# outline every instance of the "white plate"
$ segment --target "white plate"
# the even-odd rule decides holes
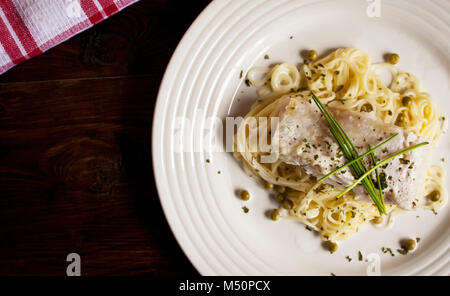
[[[365,256],[372,253],[380,256],[382,275],[420,275],[431,274],[450,275],[450,223],[449,206],[444,207],[437,216],[428,210],[399,216],[393,228],[387,231],[376,230],[371,226],[340,245],[339,251],[332,256],[321,247],[319,238],[297,222],[284,220],[274,223],[267,216],[267,211],[275,206],[265,191],[246,175],[230,153],[206,151],[198,148],[209,144],[219,134],[210,118],[218,118],[220,123],[227,116],[244,115],[256,98],[255,89],[246,87],[239,75],[241,70],[245,72],[252,67],[284,61],[294,63],[302,62],[299,51],[314,48],[320,53],[339,47],[355,47],[368,53],[374,62],[381,62],[385,53],[398,52],[402,58],[399,67],[418,76],[423,85],[449,116],[450,48],[450,5],[448,1],[398,0],[364,1],[360,0],[332,1],[306,0],[216,0],[211,3],[193,24],[180,43],[168,67],[159,93],[153,125],[153,157],[154,171],[163,209],[179,244],[199,272],[204,275],[330,275],[365,275],[369,263],[357,259],[359,249]],[[422,237],[418,248],[413,254],[390,256],[381,252],[382,245],[397,250],[399,239],[405,237]],[[448,134],[441,140],[435,161],[450,154],[450,139]],[[252,194],[252,200],[243,203],[236,195],[236,190],[247,188]],[[380,17],[368,17],[367,12],[368,6],[381,4]],[[246,215],[242,210],[244,204],[251,210]],[[224,147],[221,138],[216,147]],[[345,259],[347,255],[354,259],[350,263]],[[265,54],[270,56],[269,60],[264,59]],[[373,15],[378,10],[369,10]]]

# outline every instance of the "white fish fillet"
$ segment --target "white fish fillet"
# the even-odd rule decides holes
[[[330,131],[329,126],[313,100],[297,96],[293,98],[287,97],[281,100],[280,122],[277,131],[279,138],[278,144],[273,144],[278,151],[280,159],[286,163],[303,167],[307,173],[320,178],[348,162]],[[394,134],[399,133],[394,139],[374,152],[377,162],[408,147],[428,140],[426,140],[395,125],[383,123],[373,116],[365,112],[357,112],[327,107],[345,131],[358,151],[360,155],[368,151],[368,144],[374,147]],[[427,168],[430,162],[431,145],[427,145],[391,160],[386,167],[382,166],[379,171],[382,178],[383,190],[385,202],[410,210],[423,198],[422,194]],[[345,187],[351,185],[355,180],[352,169],[349,167],[327,179],[324,183]],[[363,186],[359,185],[352,190],[358,198],[371,200]],[[368,169],[370,160],[367,156],[366,167]]]

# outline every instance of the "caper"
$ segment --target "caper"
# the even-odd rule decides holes
[[[336,252],[338,249],[338,245],[336,243],[329,241],[327,243],[327,248],[331,254]]]
[[[277,186],[277,191],[280,193],[284,193],[286,191],[286,187],[282,186]]]
[[[309,52],[308,50],[307,57],[308,59],[312,61],[318,60],[317,59],[318,55],[316,51],[314,50],[310,50]]]
[[[250,199],[250,195],[248,191],[247,190],[243,190],[241,193],[241,199],[245,201],[249,200]]]
[[[283,202],[285,198],[283,194],[278,194],[276,198],[277,202],[281,203],[279,204],[283,203]]]
[[[294,205],[293,201],[287,198],[285,198],[282,204],[283,206],[283,208],[287,209],[285,210],[290,210],[292,209]]]
[[[398,54],[394,53],[392,54],[390,54],[388,60],[389,63],[394,65],[398,63],[400,58]]]
[[[274,186],[272,183],[266,182],[265,181],[264,187],[268,190],[270,191],[273,190]]]
[[[276,209],[275,209],[271,212],[270,216],[273,221],[275,221],[279,220],[280,216],[280,212]]]
[[[402,105],[404,106],[408,106],[411,101],[411,98],[408,96],[404,96],[402,99]]]
[[[404,250],[411,251],[416,247],[416,241],[412,239],[406,239],[401,241],[401,246]]]
[[[433,191],[427,195],[427,198],[434,202],[436,202],[440,200],[440,192],[436,190],[434,191]]]
[[[367,103],[368,104],[364,104],[361,108],[361,111],[364,112],[369,112],[373,111],[373,108],[371,104]]]
[[[381,224],[383,222],[383,218],[380,216],[378,216],[374,218],[370,221],[373,223],[376,224]]]

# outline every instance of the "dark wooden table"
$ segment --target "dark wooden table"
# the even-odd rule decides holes
[[[142,0],[105,21],[43,54],[16,67],[0,77],[0,275],[66,275],[66,256],[73,252],[81,254],[81,275],[198,275],[178,245],[164,217],[156,190],[152,169],[151,148],[152,117],[157,94],[164,71],[176,46],[186,30],[209,1],[163,0]]]

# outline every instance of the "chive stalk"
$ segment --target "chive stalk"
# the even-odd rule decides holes
[[[382,189],[381,180],[379,175],[379,171],[378,168],[375,170],[376,174],[376,175],[378,186],[380,198],[384,206],[384,199]],[[370,153],[372,159],[373,165],[374,166],[376,166],[376,160],[373,152]],[[371,149],[371,145],[369,143],[368,148]]]
[[[429,144],[429,142],[423,142],[421,143],[413,146],[403,150],[381,161],[380,162],[370,169],[355,181],[351,186],[347,187],[344,191],[340,193],[337,197],[338,198],[349,192],[352,189],[360,182],[376,169],[387,162],[399,156],[409,152],[422,146]]]
[[[312,91],[311,94],[316,104],[329,125],[330,131],[333,135],[338,143],[341,149],[346,157],[350,162],[358,158],[359,158],[358,152],[345,132],[339,124],[334,118],[332,114],[328,111],[322,103],[316,96]],[[377,191],[374,186],[371,179],[366,176],[359,181],[363,184],[369,195],[372,199],[376,205],[381,215],[386,213],[384,203],[379,198]],[[351,166],[353,170],[357,177],[365,175],[366,169],[360,160],[356,160]],[[340,194],[337,198],[341,197],[344,194]]]
[[[372,153],[382,146],[386,144],[399,134],[395,134],[389,138],[373,148],[368,151],[357,158],[334,170],[318,180],[318,184],[321,183],[330,177],[343,169],[364,158],[368,155]]]

